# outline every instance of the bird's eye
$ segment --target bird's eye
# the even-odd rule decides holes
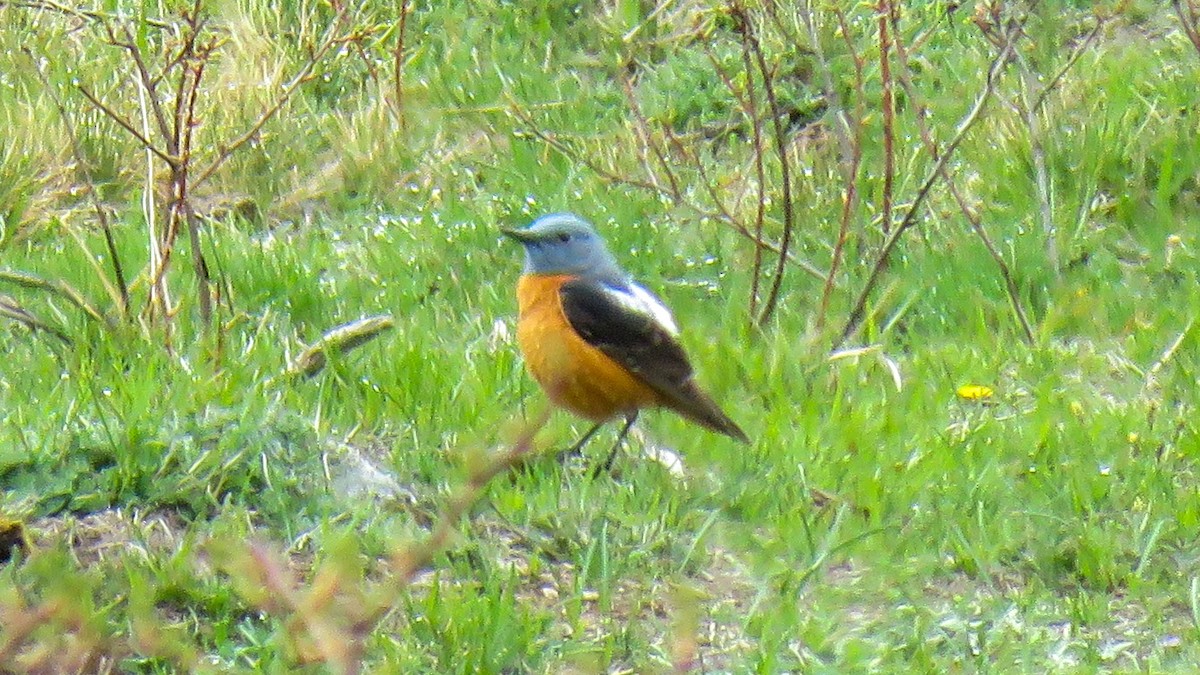
[[[559,242],[564,242],[564,243],[569,241],[571,237],[570,238],[570,234],[566,233],[562,233],[558,235]]]

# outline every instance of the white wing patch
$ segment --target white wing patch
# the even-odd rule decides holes
[[[661,327],[674,337],[679,336],[679,329],[669,309],[664,305],[651,293],[642,287],[634,283],[630,283],[628,291],[611,287],[606,285],[601,285],[612,299],[628,309],[651,318]]]

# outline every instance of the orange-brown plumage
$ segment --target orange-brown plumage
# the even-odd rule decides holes
[[[658,397],[652,389],[635,378],[623,367],[581,338],[570,325],[562,309],[560,288],[574,277],[567,275],[524,275],[519,280],[517,290],[519,309],[517,337],[529,371],[546,392],[551,401],[587,419],[600,422],[658,404]]]

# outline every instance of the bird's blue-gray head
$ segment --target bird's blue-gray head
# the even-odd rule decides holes
[[[524,274],[551,275],[564,274],[611,282],[625,282],[629,277],[620,267],[590,223],[579,216],[571,213],[556,213],[540,217],[523,229],[503,229],[504,234],[516,240],[524,246],[526,253]]]

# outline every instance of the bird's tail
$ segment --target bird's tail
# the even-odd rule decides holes
[[[689,379],[667,403],[669,407],[685,417],[709,429],[728,436],[744,443],[749,443],[749,439],[742,429],[719,407],[713,399],[696,384],[694,380]]]

